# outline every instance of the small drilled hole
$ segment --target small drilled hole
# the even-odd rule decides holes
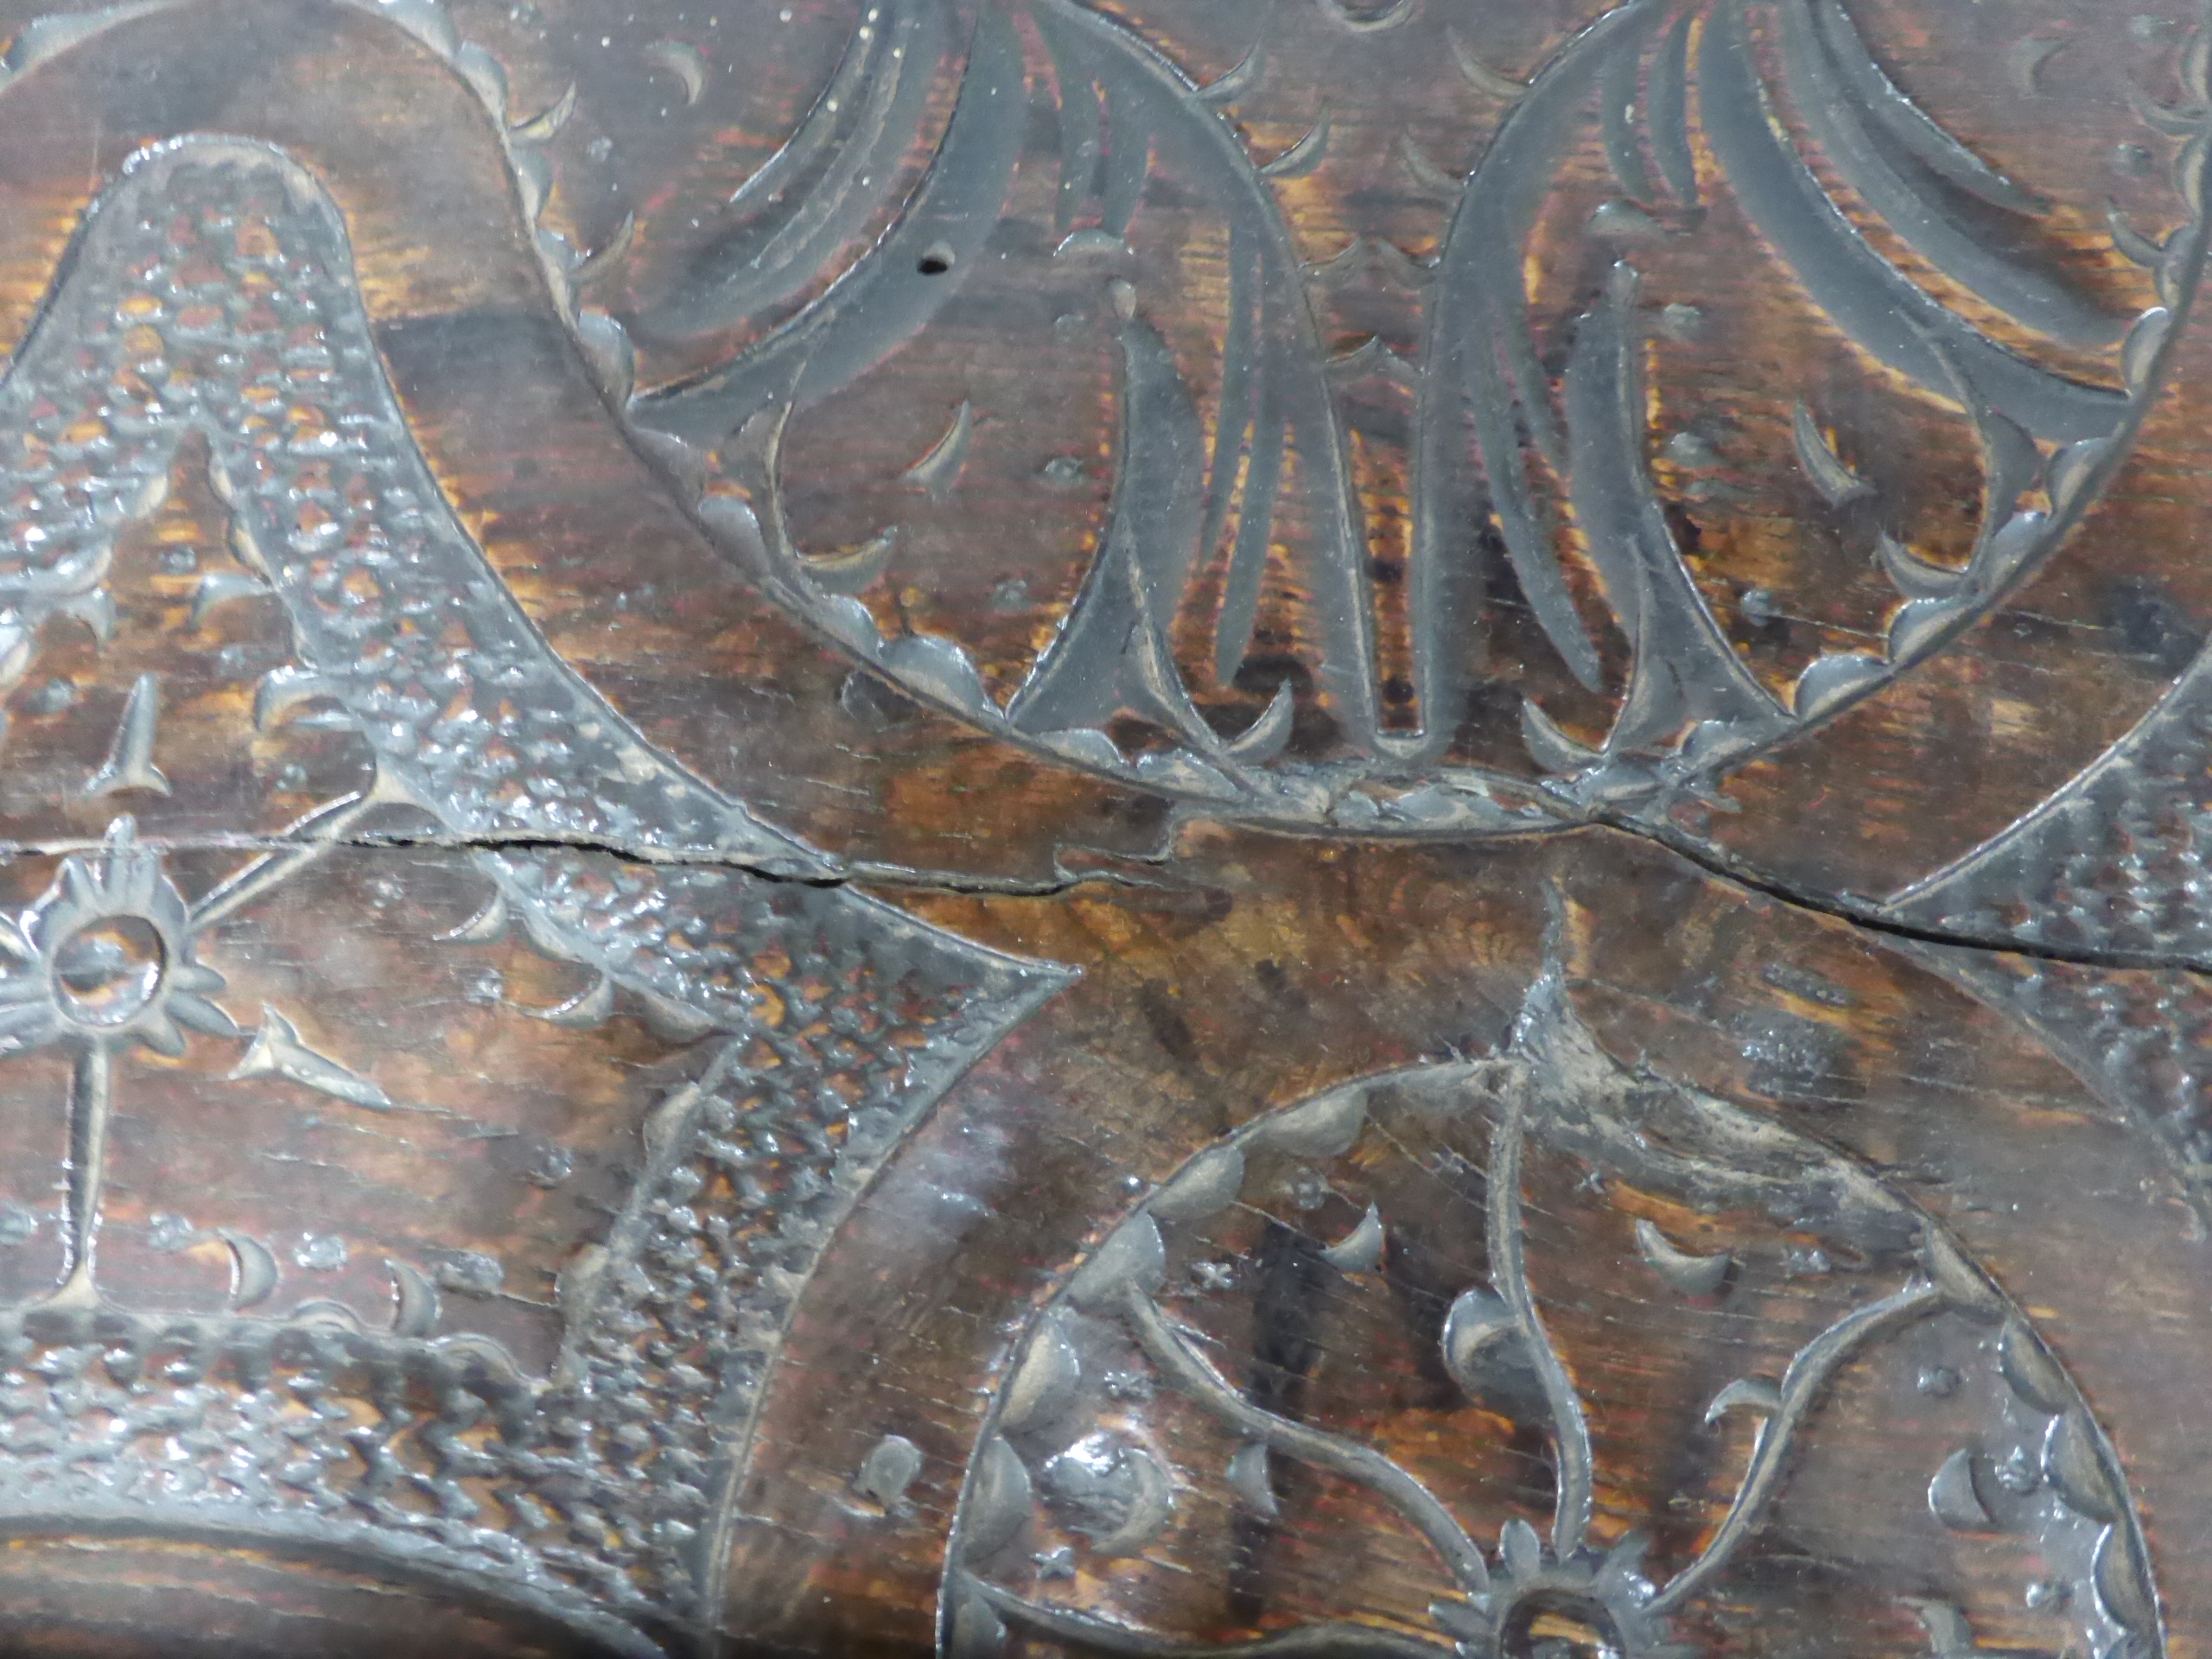
[[[944,275],[951,270],[955,262],[955,256],[951,249],[941,242],[931,245],[923,252],[917,263],[917,269],[919,273],[927,276]]]

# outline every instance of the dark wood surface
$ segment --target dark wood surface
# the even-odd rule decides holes
[[[2212,1471],[2197,1399],[2211,1347],[2212,566],[2203,557],[2210,24],[2181,0],[165,0],[70,14],[9,0],[0,124],[0,1649],[53,1654],[999,1654],[2202,1656],[2212,1652]]]

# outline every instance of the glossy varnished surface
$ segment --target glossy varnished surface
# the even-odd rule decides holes
[[[2196,1656],[2212,1645],[2212,1471],[2192,1397],[2206,1357],[2212,732],[2202,321],[2212,37],[2192,9],[2041,0],[1213,1],[156,1],[74,15],[15,5],[0,92],[0,1647],[54,1653],[1086,1654]]]

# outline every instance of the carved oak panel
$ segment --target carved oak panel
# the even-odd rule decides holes
[[[2180,1659],[2212,1650],[2212,1465],[2194,1383],[2211,1354],[2212,569],[2202,558],[2212,16],[2063,0],[131,0],[99,10],[0,1],[0,1648],[40,1653],[1477,1656],[2008,1654]]]

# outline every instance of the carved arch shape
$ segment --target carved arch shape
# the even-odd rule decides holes
[[[1707,1095],[1621,1067],[1602,1051],[1550,973],[1533,986],[1510,1043],[1495,1056],[1380,1073],[1262,1113],[1193,1156],[1099,1243],[1038,1312],[982,1426],[957,1522],[941,1604],[943,1650],[961,1655],[1020,1651],[1021,1637],[1101,1653],[1518,1653],[1532,1620],[1565,1618],[1598,1647],[1632,1656],[1695,1652],[1704,1599],[1716,1593],[1778,1643],[1791,1640],[1789,1595],[1743,1568],[1828,1432],[1876,1411],[1896,1432],[1897,1510],[1866,1524],[1864,1573],[1885,1582],[1899,1540],[1932,1562],[1948,1531],[1999,1540],[2013,1592],[2056,1570],[2092,1650],[2133,1641],[2163,1650],[2139,1522],[2106,1433],[2025,1313],[1929,1214],[1858,1164]],[[2010,1609],[1983,1584],[1932,1569],[1910,1603],[1857,1596],[1853,1618],[1942,1638]],[[1725,1483],[1689,1497],[1696,1524],[1670,1522],[1676,1494],[1610,1465],[1668,1434],[1741,1440]],[[1271,1608],[1262,1625],[1236,1612],[1238,1574],[1260,1583],[1271,1545],[1342,1553],[1333,1605]],[[1423,1608],[1369,1601],[1357,1554],[1382,1531],[1431,1560],[1434,1599]],[[1623,1320],[1643,1328],[1637,1358],[1616,1376],[1596,1357],[1623,1344]],[[1689,1351],[1708,1338],[1728,1351],[1725,1387]],[[1156,1541],[1177,1573],[1151,1575],[1141,1554]],[[1910,1426],[1877,1402],[1916,1395]],[[1421,1192],[1419,1204],[1392,1205],[1399,1182]],[[1147,1623],[1122,1612],[1125,1580]]]
[[[103,627],[115,537],[158,504],[188,438],[207,443],[211,483],[232,515],[231,567],[203,575],[201,604],[270,599],[290,624],[292,661],[262,677],[252,704],[265,723],[313,706],[358,732],[375,761],[371,787],[324,807],[211,887],[187,898],[120,818],[99,851],[64,859],[54,893],[6,920],[0,1059],[54,1046],[73,1054],[67,1280],[53,1295],[0,1311],[0,1346],[43,1379],[105,1351],[107,1380],[34,1389],[16,1402],[49,1432],[0,1452],[0,1528],[40,1535],[67,1514],[137,1536],[254,1538],[441,1582],[484,1573],[486,1595],[563,1622],[604,1649],[636,1656],[704,1638],[727,1555],[721,1529],[792,1297],[887,1156],[953,1079],[1069,976],[966,942],[851,889],[773,879],[819,861],[658,750],[551,650],[467,532],[418,448],[385,372],[336,205],[308,168],[266,143],[200,134],[141,151],[90,209],[0,387],[0,462],[12,475],[0,610],[19,676],[44,625],[67,614]],[[512,921],[537,951],[591,969],[596,984],[550,1017],[571,1025],[607,1019],[619,993],[676,1043],[708,1045],[702,1071],[652,1112],[627,1202],[564,1277],[561,1354],[550,1376],[531,1376],[491,1337],[439,1326],[437,1291],[420,1268],[394,1260],[395,1314],[387,1330],[336,1302],[259,1315],[274,1270],[266,1247],[232,1240],[239,1281],[226,1313],[176,1319],[113,1304],[92,1271],[112,1071],[135,1046],[177,1052],[177,1027],[244,1042],[191,946],[317,862],[371,810],[408,806],[467,842],[493,899],[461,934],[481,942]],[[118,1021],[74,1017],[54,958],[89,923],[136,926],[160,941]],[[307,1048],[279,1012],[269,1010],[228,1081],[270,1076],[372,1111],[394,1103],[373,1082]],[[159,698],[141,677],[93,794],[167,788],[153,763]],[[787,1134],[815,1154],[785,1187],[740,1178],[734,1126]],[[719,1217],[727,1241],[764,1238],[778,1255],[772,1286],[741,1241],[706,1267],[721,1301],[702,1314],[696,1273],[664,1270]],[[86,1455],[105,1421],[189,1431],[193,1456]],[[268,1421],[270,1379],[330,1408],[289,1427]],[[641,1461],[626,1439],[640,1408],[658,1426],[660,1459]],[[622,864],[598,843],[668,855]]]

